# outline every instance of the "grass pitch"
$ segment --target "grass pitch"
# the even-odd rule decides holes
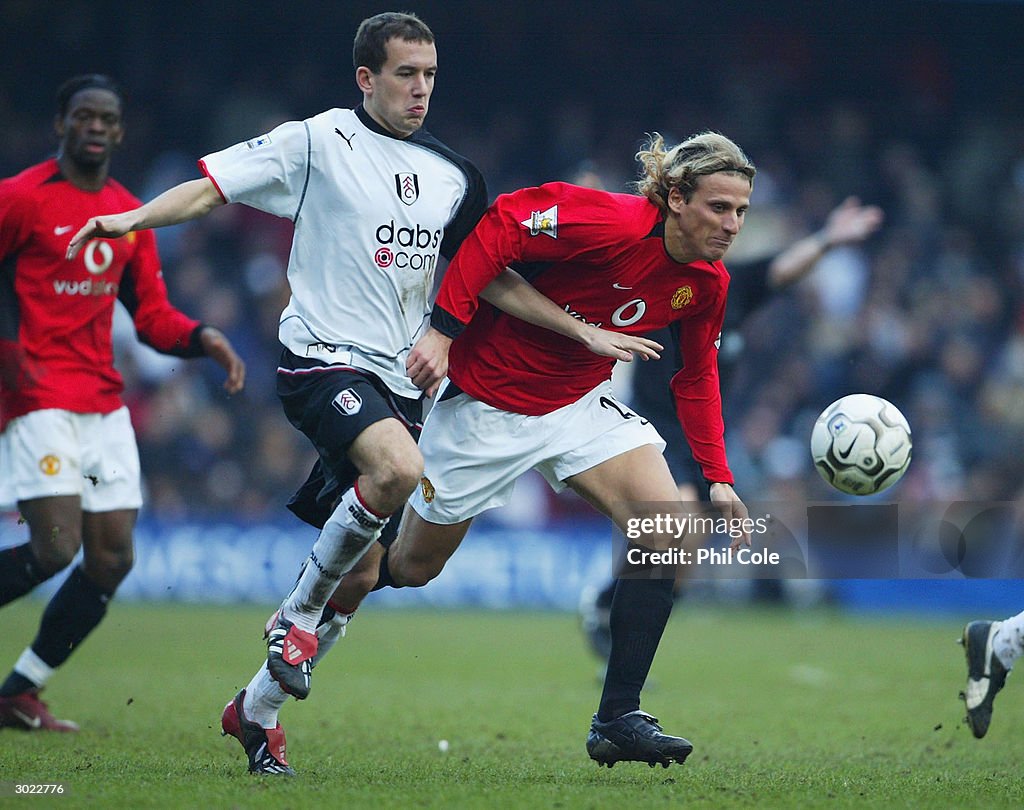
[[[265,653],[260,631],[269,608],[114,604],[106,621],[54,679],[44,695],[57,715],[75,718],[84,728],[78,735],[49,735],[0,730],[0,807],[204,808],[413,807],[419,808],[812,807],[1024,807],[1024,688],[1012,679],[997,701],[993,728],[978,742],[962,723],[963,655],[953,642],[968,616],[939,621],[851,617],[824,611],[771,611],[679,606],[671,621],[643,701],[669,732],[689,737],[696,747],[686,766],[663,769],[630,762],[601,770],[585,756],[584,738],[599,696],[596,661],[587,652],[573,615],[544,613],[414,612],[366,608],[317,673],[309,701],[288,703],[281,715],[297,780],[251,777],[237,741],[219,736],[220,708],[246,683]],[[31,600],[3,610],[0,658],[5,669],[32,637],[42,605]],[[11,796],[11,782],[65,783],[63,796]]]

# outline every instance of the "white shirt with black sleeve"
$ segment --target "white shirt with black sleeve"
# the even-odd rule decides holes
[[[449,259],[486,209],[488,192],[477,168],[422,129],[403,140],[388,133],[359,106],[355,109],[331,109],[309,119],[282,124],[269,133],[201,158],[199,167],[213,181],[226,202],[238,202],[294,221],[294,232],[287,272],[292,296],[280,319],[279,340],[294,354],[371,371],[399,396],[415,398],[422,394],[406,375],[406,357],[425,326],[439,257]]]

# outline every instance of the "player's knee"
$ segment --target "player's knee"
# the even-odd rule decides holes
[[[111,555],[108,561],[108,570],[111,578],[116,580],[119,583],[129,574],[134,564],[134,557],[133,548],[129,548],[120,550]]]
[[[134,563],[134,554],[132,548],[130,544],[125,548],[105,549],[96,553],[88,554],[83,562],[86,573],[93,581],[112,592],[119,585],[130,572]]]
[[[80,532],[69,527],[53,524],[38,532],[33,530],[32,550],[41,569],[47,576],[51,576],[67,567],[73,560],[81,546],[82,540]]]
[[[390,568],[392,577],[397,585],[405,587],[422,587],[438,576],[443,568],[443,561],[439,562],[428,558],[420,558],[412,560],[403,560],[400,565],[391,564]]]
[[[380,491],[389,493],[398,503],[399,507],[412,493],[418,484],[423,473],[423,466],[422,457],[418,456],[411,458],[403,458],[386,460],[370,473],[376,487]]]

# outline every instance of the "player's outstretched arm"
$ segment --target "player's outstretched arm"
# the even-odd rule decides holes
[[[201,217],[225,201],[210,178],[200,178],[179,184],[138,208],[117,214],[92,217],[71,239],[66,252],[66,259],[72,260],[86,242],[93,238],[117,238],[129,232],[176,224]]]
[[[579,342],[595,354],[629,362],[637,355],[645,359],[659,359],[663,346],[652,340],[623,334],[588,325],[570,315],[532,286],[515,271],[508,268],[481,292],[480,297],[507,313],[527,322],[550,330]]]
[[[199,337],[206,355],[214,360],[227,371],[227,375],[223,387],[230,394],[234,394],[242,390],[244,386],[246,369],[244,362],[236,352],[228,339],[220,330],[213,327],[203,326]]]

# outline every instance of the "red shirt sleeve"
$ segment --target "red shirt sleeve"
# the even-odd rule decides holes
[[[9,277],[0,277],[0,296],[6,291],[12,292],[12,301],[0,303],[3,308],[0,312],[0,388],[14,390],[22,386],[31,372],[24,349],[18,342],[18,325],[16,319],[10,319],[6,310],[7,306],[16,307],[14,270],[13,263],[8,266]],[[24,195],[18,194],[13,182],[0,182],[0,268],[4,265],[5,260],[19,252],[30,239],[34,218],[34,208]]]
[[[17,252],[28,240],[31,235],[32,225],[34,218],[32,205],[24,196],[17,193],[12,182],[0,182],[0,261]]]
[[[735,483],[726,459],[718,362],[718,347],[724,319],[726,297],[724,284],[720,297],[707,311],[703,317],[680,320],[680,350],[684,366],[671,380],[670,387],[675,400],[676,412],[694,457],[708,483]]]
[[[433,326],[451,337],[456,337],[469,322],[479,306],[479,295],[505,268],[519,262],[554,262],[571,260],[578,257],[599,255],[623,238],[623,223],[616,194],[561,183],[550,183],[499,196],[460,247],[447,270],[439,290],[431,320]]]
[[[127,308],[133,319],[135,327],[141,340],[160,352],[182,357],[196,357],[205,355],[198,337],[200,322],[189,317],[177,309],[170,303],[163,278],[154,235],[151,230],[137,231],[137,245],[135,254],[125,269],[118,297]]]

